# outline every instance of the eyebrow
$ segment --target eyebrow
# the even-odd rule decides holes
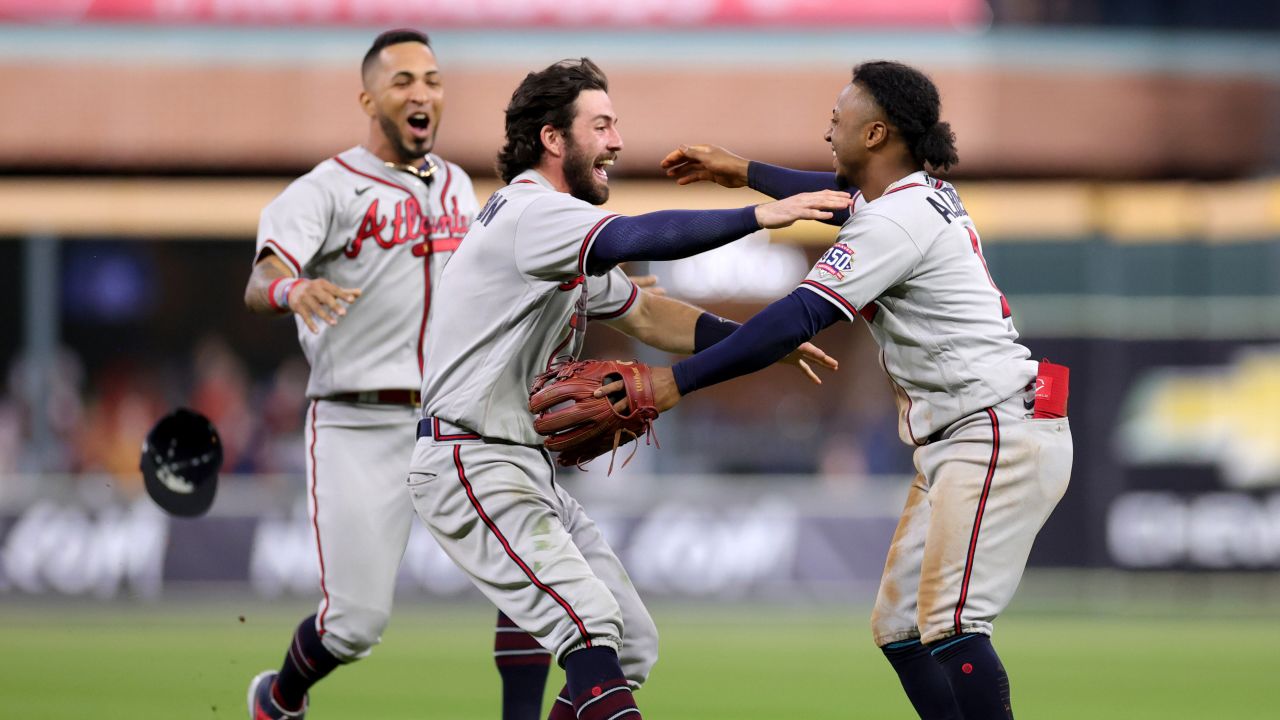
[[[403,76],[410,78],[416,77],[413,72],[406,70],[399,70],[392,75],[393,79]],[[440,71],[437,69],[427,71],[423,75],[426,77],[436,76],[440,75]]]

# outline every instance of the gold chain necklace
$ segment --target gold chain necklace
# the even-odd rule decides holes
[[[430,157],[424,157],[425,166],[420,167],[407,164],[388,162],[384,162],[384,165],[389,168],[409,173],[417,177],[425,183],[429,183],[438,167]]]

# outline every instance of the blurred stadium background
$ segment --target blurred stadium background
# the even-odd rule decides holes
[[[627,146],[614,170],[612,207],[622,212],[747,204],[753,192],[674,187],[659,176],[658,160],[678,142],[715,142],[755,158],[817,170],[830,167],[822,134],[835,96],[855,62],[886,57],[918,65],[936,78],[962,154],[953,178],[983,233],[987,258],[1032,352],[1072,366],[1076,459],[1071,488],[1039,539],[1025,583],[995,638],[1008,659],[1021,718],[1275,718],[1280,589],[1280,4],[1245,0],[661,0],[643,1],[437,0],[0,0],[0,412],[0,718],[239,717],[247,679],[268,665],[318,590],[303,494],[304,365],[290,322],[251,317],[241,304],[259,209],[293,177],[364,138],[357,62],[377,31],[406,24],[431,33],[448,88],[438,152],[469,170],[483,197],[496,186],[491,160],[502,139],[501,111],[522,74],[564,57],[591,56],[608,71]],[[910,708],[869,639],[865,618],[911,468],[910,452],[897,441],[890,394],[868,333],[845,326],[819,336],[843,367],[819,389],[778,368],[698,395],[660,423],[661,451],[645,448],[625,471],[574,473],[564,479],[606,529],[665,630],[664,658],[640,701],[656,718],[910,717]],[[422,531],[405,556],[398,610],[382,650],[319,688],[312,717],[497,717],[497,682],[488,656],[490,610]],[[670,292],[740,320],[792,287],[834,235],[818,225],[761,236],[693,260],[653,266]],[[217,504],[205,519],[170,520],[146,501],[137,469],[139,445],[150,424],[176,404],[198,408],[218,424],[228,452]],[[609,332],[596,332],[590,353],[661,359]],[[722,687],[733,699],[709,704],[705,687]]]

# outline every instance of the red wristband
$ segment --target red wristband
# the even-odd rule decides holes
[[[291,277],[281,277],[276,279],[269,285],[267,295],[270,306],[278,313],[284,313],[290,311],[289,302],[289,295],[299,279]],[[282,282],[288,284],[288,287],[284,288],[279,302],[277,299],[277,288]]]
[[[278,305],[275,299],[275,292],[278,284],[289,278],[281,277],[274,280],[268,287],[267,298],[271,308],[277,312],[286,312],[287,309]]]

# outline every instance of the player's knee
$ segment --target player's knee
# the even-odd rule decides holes
[[[379,642],[390,617],[387,611],[364,608],[348,610],[326,621],[326,632],[321,638],[326,648],[343,662],[350,662],[367,656]]]

